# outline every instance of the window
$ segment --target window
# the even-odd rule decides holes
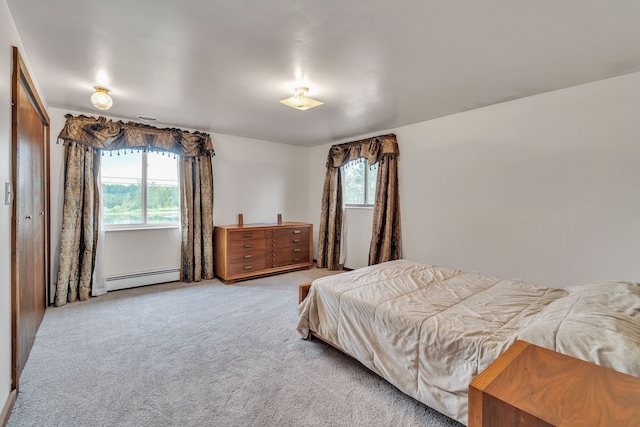
[[[344,179],[344,201],[347,206],[373,206],[375,201],[376,184],[378,167],[377,163],[370,167],[365,159],[358,159],[350,162],[342,167]]]
[[[180,220],[178,167],[178,161],[173,155],[149,152],[123,151],[105,152],[101,164],[101,180],[104,217],[103,222],[107,228],[125,228],[130,225],[143,226],[178,225]]]

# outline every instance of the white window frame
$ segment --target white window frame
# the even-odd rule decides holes
[[[369,204],[367,201],[369,198],[369,179],[370,167],[369,163],[365,159],[364,164],[364,203],[360,204],[356,204],[346,203],[343,205],[347,208],[364,208],[371,209],[374,207],[374,203]],[[350,162],[356,162],[360,159],[356,159],[347,163],[342,167],[346,167]],[[343,195],[344,193],[344,186],[346,186],[346,175],[343,184]],[[344,170],[340,172],[344,174]],[[374,196],[375,199],[375,193]]]
[[[141,193],[142,197],[141,208],[143,222],[139,223],[119,224],[107,224],[103,223],[104,230],[107,231],[145,230],[152,229],[158,229],[181,228],[181,221],[173,222],[159,222],[149,223],[147,213],[148,215],[147,197],[148,189],[147,178],[148,162],[147,158],[148,152],[147,150],[140,151],[141,157],[140,167],[142,168],[141,181]],[[101,169],[100,182],[100,189],[102,194],[102,171]],[[178,189],[180,186],[180,175],[178,172]],[[104,156],[111,155],[112,153],[107,154],[108,152],[103,151]],[[101,204],[105,200],[101,196]],[[164,155],[172,155],[171,153],[167,153]],[[176,167],[179,167],[178,163],[176,161]],[[102,205],[100,209],[104,209]],[[127,155],[123,153],[122,155]]]

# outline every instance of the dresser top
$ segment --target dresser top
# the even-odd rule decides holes
[[[303,226],[307,226],[311,225],[310,223],[300,222],[284,222],[280,224],[274,223],[260,223],[244,224],[241,226],[237,224],[216,226],[216,228],[229,229],[227,230],[242,229],[268,228],[280,227]]]

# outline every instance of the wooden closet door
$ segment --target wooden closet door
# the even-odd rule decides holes
[[[12,288],[12,342],[13,346],[12,369],[13,388],[18,388],[19,377],[25,365],[47,305],[48,233],[48,220],[46,214],[48,210],[48,118],[41,104],[30,79],[17,52],[14,50],[13,125],[14,209],[13,213]]]

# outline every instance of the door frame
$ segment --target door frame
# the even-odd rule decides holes
[[[19,182],[17,177],[18,159],[18,91],[19,85],[23,84],[31,99],[33,106],[40,118],[44,127],[43,168],[43,179],[45,199],[44,204],[45,211],[44,240],[45,257],[44,261],[45,275],[45,307],[49,305],[50,261],[50,185],[49,181],[50,121],[49,117],[17,47],[13,46],[12,102],[12,179],[14,190],[12,206],[11,255],[11,295],[12,357],[12,375],[11,394],[16,393],[19,388],[19,373],[18,353],[19,349],[18,322],[19,294],[17,264],[17,206],[16,202]]]

